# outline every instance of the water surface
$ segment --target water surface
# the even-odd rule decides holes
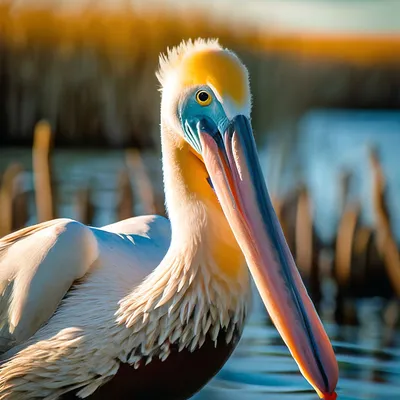
[[[245,329],[241,342],[231,358],[220,372],[194,399],[198,400],[315,400],[319,398],[299,372],[297,366],[263,309],[258,295],[255,299],[256,308]],[[339,364],[340,375],[337,393],[340,400],[398,400],[400,396],[400,333],[391,331],[380,324],[380,308],[372,301],[366,301],[359,305],[367,317],[360,327],[347,327],[324,323],[333,344]]]
[[[255,296],[253,313],[244,332],[243,338],[234,354],[218,375],[194,398],[197,400],[315,400],[319,398],[299,372],[297,367],[275,329],[271,324],[258,296]],[[400,332],[390,331],[381,323],[382,303],[376,299],[371,300],[360,302],[359,309],[361,323],[360,327],[347,327],[326,323],[327,331],[333,342],[339,363],[340,373],[338,392],[340,400],[400,400]],[[58,201],[58,217],[75,217],[76,190],[89,184],[93,192],[92,197],[95,207],[94,225],[103,225],[116,221],[115,205],[117,196],[118,174],[124,166],[123,152],[115,151],[93,152],[74,152],[59,150],[54,153],[53,162]],[[30,208],[32,212],[29,223],[35,223],[33,188],[31,169],[31,157],[29,151],[18,149],[2,149],[0,155],[0,172],[12,161],[19,161],[27,171],[22,178],[26,189],[30,194]],[[161,168],[159,155],[150,155],[144,158],[152,180],[161,186]],[[140,215],[142,209],[142,205],[138,204],[134,211]],[[136,177],[133,170],[132,181]]]

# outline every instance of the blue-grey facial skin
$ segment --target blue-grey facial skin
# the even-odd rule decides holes
[[[207,85],[195,87],[180,105],[178,112],[186,141],[201,155],[201,145],[197,131],[197,124],[199,120],[206,119],[211,120],[222,134],[228,127],[229,122],[222,105],[218,100],[211,89]],[[196,95],[199,91],[206,91],[212,99],[211,103],[208,105],[202,105],[197,102]]]

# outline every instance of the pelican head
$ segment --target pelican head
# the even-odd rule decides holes
[[[162,126],[176,147],[181,148],[188,144],[190,151],[196,155],[207,175],[208,182],[218,200],[226,219],[245,258],[261,296],[272,319],[304,376],[323,399],[336,399],[335,389],[338,378],[338,367],[331,344],[304,286],[285,239],[272,205],[260,166],[250,120],[251,100],[249,77],[246,67],[234,53],[221,47],[217,41],[199,41],[183,43],[180,47],[170,50],[166,56],[161,57],[158,77],[162,85]],[[193,179],[203,179],[201,175]]]

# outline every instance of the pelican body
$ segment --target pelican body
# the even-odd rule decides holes
[[[187,399],[203,387],[222,367],[238,343],[250,308],[250,273],[272,319],[304,376],[323,400],[335,399],[339,368],[328,337],[302,282],[273,209],[260,167],[250,121],[251,97],[248,72],[237,56],[214,40],[199,40],[182,44],[160,57],[160,67],[157,75],[161,84],[161,133],[165,195],[169,220],[159,216],[136,217],[100,228],[88,227],[74,220],[58,219],[23,229],[0,239],[0,399],[175,399]]]

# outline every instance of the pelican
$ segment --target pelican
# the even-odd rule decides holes
[[[273,209],[260,167],[250,121],[251,97],[248,71],[238,57],[215,40],[199,40],[182,43],[161,56],[157,75],[161,85],[161,132],[163,171],[168,220],[158,215],[132,218],[100,228],[89,227],[71,219],[57,219],[20,230],[5,237],[0,242],[0,399],[187,399],[202,388],[222,367],[238,344],[250,307],[251,291],[250,272],[273,321],[304,376],[322,399],[331,400],[336,398],[335,390],[338,378],[338,366],[330,341],[303,284]]]

